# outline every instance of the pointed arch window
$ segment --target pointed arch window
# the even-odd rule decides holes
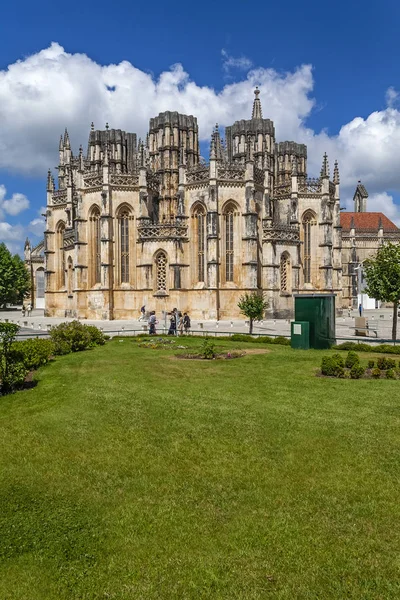
[[[311,283],[311,264],[312,242],[312,228],[316,223],[314,214],[310,211],[307,211],[304,215],[302,220],[303,232],[303,261],[304,283]]]
[[[64,240],[65,224],[61,223],[57,229],[57,263],[58,279],[57,284],[58,289],[64,289],[66,284],[66,268],[65,261]]]
[[[100,215],[100,211],[98,207],[96,207],[91,211],[90,222],[91,228],[90,232],[91,252],[92,274],[92,285],[94,285],[101,282],[101,234]]]
[[[195,243],[196,265],[196,278],[197,282],[204,282],[205,280],[205,212],[203,207],[198,207],[195,211],[193,216],[195,221]]]
[[[228,282],[234,282],[234,210],[233,206],[229,206],[226,210],[224,214],[225,245],[225,280]]]
[[[123,210],[119,216],[119,238],[120,270],[120,283],[129,283],[130,279],[129,270],[129,221],[130,217],[128,211],[129,210]]]
[[[286,252],[281,255],[280,266],[280,291],[283,293],[288,293],[291,291],[290,280],[290,260],[289,256]]]
[[[160,252],[157,256],[156,261],[156,293],[167,293],[167,257],[164,252]]]

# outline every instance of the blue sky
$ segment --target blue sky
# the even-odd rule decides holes
[[[337,158],[341,167],[343,204],[348,206],[358,178],[363,179],[371,195],[370,209],[381,210],[399,222],[400,180],[400,115],[398,109],[400,3],[390,0],[379,2],[297,2],[208,2],[110,2],[60,3],[41,0],[6,4],[1,8],[0,45],[0,239],[5,239],[13,250],[19,250],[27,233],[36,242],[41,229],[40,212],[45,203],[46,170],[56,165],[59,134],[68,126],[74,150],[86,143],[90,122],[101,128],[105,122],[144,134],[148,117],[168,108],[198,115],[204,147],[214,121],[226,126],[238,118],[249,118],[254,84],[259,83],[264,116],[274,118],[278,140],[290,138],[309,143],[309,173],[314,175],[325,149],[332,161]],[[106,86],[117,86],[114,94]]]

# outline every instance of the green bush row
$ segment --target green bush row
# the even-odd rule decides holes
[[[379,353],[396,354],[400,354],[400,346],[394,346],[389,344],[371,345],[365,343],[357,342],[345,342],[343,343],[332,346],[332,349],[339,350],[351,351],[362,352]]]
[[[321,363],[321,374],[328,376],[341,378],[348,377],[355,379],[359,379],[364,375],[366,370],[360,363],[359,356],[353,351],[349,351],[345,360],[339,353],[323,357]],[[382,372],[389,379],[396,379],[396,374],[400,375],[400,360],[398,371],[395,371],[396,363],[394,359],[386,357],[380,357],[377,361],[377,367],[374,369],[375,360],[368,360],[368,368],[371,372],[372,377],[376,379],[380,379]],[[345,371],[346,367],[350,371]]]
[[[18,363],[22,363],[27,371],[35,370],[47,363],[54,354],[54,346],[52,341],[47,339],[34,338],[23,341],[14,342],[12,346],[12,352],[11,354],[13,362]]]
[[[242,342],[259,343],[274,344],[279,345],[290,346],[290,339],[286,338],[282,336],[278,336],[274,338],[268,336],[264,336],[256,338],[252,336],[244,334],[234,334],[226,339],[233,341]]]
[[[16,342],[15,338],[19,329],[18,325],[7,323],[0,323],[0,391],[2,395],[9,393],[19,388],[24,384],[26,376],[29,371],[35,370],[49,361],[53,355],[60,355],[83,350],[105,343],[106,337],[97,327],[81,324],[78,320],[68,323],[64,323],[52,328],[50,334],[51,340],[36,338]]]

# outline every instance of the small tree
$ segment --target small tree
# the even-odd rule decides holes
[[[268,306],[268,302],[260,295],[256,292],[250,294],[246,293],[245,295],[241,297],[238,303],[238,306],[242,314],[244,314],[250,321],[249,330],[249,334],[252,334],[253,330],[253,324],[254,320],[261,320],[264,316],[265,311]]]
[[[369,296],[384,302],[393,302],[392,340],[396,340],[397,334],[397,312],[400,299],[400,245],[389,243],[385,243],[378,251],[375,258],[368,259],[363,263],[365,276],[367,283],[366,292]]]
[[[0,247],[0,307],[5,307],[7,303],[18,303],[22,302],[24,297],[30,289],[30,277],[23,261],[18,255],[12,256],[5,244],[1,242]]]

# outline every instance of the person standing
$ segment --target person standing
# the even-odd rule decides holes
[[[179,312],[178,315],[178,327],[179,335],[182,336],[184,331],[184,320],[183,316],[181,312]]]
[[[362,305],[360,302],[359,307],[359,314],[361,318],[362,315]]]
[[[183,322],[184,330],[187,335],[189,331],[189,330],[191,326],[191,323],[189,315],[186,313],[184,313]]]
[[[152,335],[156,335],[156,327],[157,321],[155,311],[151,311],[150,316],[148,321],[149,329],[149,334]]]
[[[29,318],[31,313],[32,307],[31,303],[30,302],[27,306],[27,315]]]
[[[145,306],[142,306],[140,310],[141,314],[140,318],[139,316],[139,321],[141,321],[145,320]]]
[[[170,316],[170,326],[168,331],[168,335],[175,335],[176,333],[176,309],[173,309]]]

